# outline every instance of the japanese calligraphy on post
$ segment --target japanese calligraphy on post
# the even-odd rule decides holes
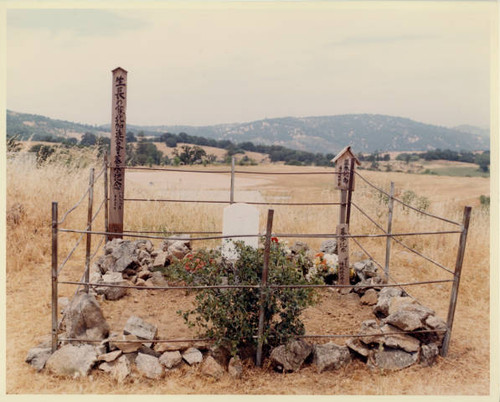
[[[338,284],[343,285],[349,285],[349,270],[350,272],[349,263],[349,255],[348,238],[344,237],[348,235],[348,224],[338,224],[337,227],[337,235],[339,236],[337,240],[338,250]]]

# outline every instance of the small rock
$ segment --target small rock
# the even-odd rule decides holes
[[[168,281],[167,281],[162,273],[158,271],[152,273],[150,278],[146,281],[146,286],[151,287],[168,287]]]
[[[147,354],[154,357],[158,358],[162,355],[161,354],[150,347],[143,345],[141,345],[141,346],[138,350],[139,353]]]
[[[218,380],[223,376],[224,372],[225,372],[223,368],[212,356],[208,356],[203,363],[201,367],[201,371],[204,375],[212,377]]]
[[[361,299],[361,304],[371,306],[377,304],[378,300],[378,295],[376,290],[374,289],[368,289],[365,293]]]
[[[371,350],[367,347],[358,339],[349,338],[346,342],[346,346],[350,349],[364,357],[368,357],[370,351]]]
[[[281,371],[298,371],[304,362],[311,353],[312,351],[312,346],[302,340],[293,340],[285,345],[281,345],[273,349],[270,355],[271,362],[274,367]]]
[[[52,354],[52,347],[35,347],[30,349],[26,358],[25,357],[25,362],[26,362],[33,366],[37,371],[41,371],[44,367],[47,361]]]
[[[152,324],[148,323],[139,317],[135,316],[131,316],[127,321],[124,328],[123,333],[127,335],[127,334],[131,334],[136,336],[137,338],[147,340],[153,340],[156,338],[158,330],[157,327]]]
[[[439,353],[439,349],[438,346],[434,343],[433,343],[426,345],[427,344],[422,345],[420,355],[420,364],[424,366],[432,366],[435,362]]]
[[[161,378],[164,374],[164,370],[158,359],[158,358],[142,353],[138,353],[138,355],[135,361],[137,368],[142,374],[148,378],[155,379]]]
[[[128,289],[119,287],[111,287],[99,286],[96,290],[98,294],[103,294],[107,300],[117,300],[123,297],[127,294]],[[123,279],[122,274],[118,272],[110,272],[102,276],[102,283],[110,285],[126,285],[126,283]]]
[[[372,260],[368,259],[362,261],[354,263],[353,268],[356,275],[360,281],[366,281],[370,278],[377,276],[377,267]]]
[[[130,334],[126,335],[122,335],[122,339],[120,340],[129,341],[127,342],[118,342],[110,341],[110,348],[114,348],[115,347],[122,351],[124,353],[132,353],[136,352],[141,348],[142,344],[139,338],[134,335]],[[129,342],[131,341],[138,341],[136,342]]]
[[[228,364],[231,357],[231,355],[230,351],[226,348],[222,346],[214,346],[210,348],[210,356],[211,356],[222,366],[226,368]]]
[[[144,280],[139,278],[139,279],[136,280],[136,286],[147,286],[146,281]]]
[[[144,269],[140,271],[139,271],[136,278],[146,280],[150,278],[152,274],[148,269]]]
[[[58,304],[59,309],[60,307],[61,314],[63,314],[66,307],[69,305],[70,301],[68,297],[59,297],[57,302]]]
[[[384,323],[390,324],[396,327],[405,331],[412,331],[421,328],[423,325],[421,321],[420,316],[416,313],[409,311],[397,311],[384,319],[383,322]]]
[[[138,258],[139,262],[143,263],[145,260],[149,260],[151,257],[149,253],[145,250],[144,249],[140,249],[138,253]]]
[[[111,362],[105,362],[99,365],[99,369],[109,373],[111,373],[112,378],[120,383],[124,381],[126,377],[130,375],[131,372],[129,359],[123,355],[116,360]]]
[[[323,241],[320,247],[320,252],[322,252],[328,254],[338,254],[337,244],[337,240],[335,239],[330,239]]]
[[[340,346],[330,342],[323,345],[315,345],[314,350],[314,363],[317,367],[318,372],[320,373],[325,370],[336,370],[344,366],[345,366],[351,362],[351,356],[349,350],[346,346]]]
[[[198,349],[194,348],[189,348],[182,354],[182,358],[190,365],[192,365],[197,363],[201,363],[203,359],[203,355],[202,354]]]
[[[297,241],[290,247],[290,252],[291,250],[292,254],[306,253],[309,251],[309,247],[307,243],[301,241]]]
[[[231,377],[234,378],[238,379],[242,377],[243,369],[243,367],[240,359],[236,357],[232,357],[229,362],[228,367],[228,372]]]
[[[408,353],[398,349],[396,350],[384,350],[375,352],[374,355],[372,364],[379,368],[383,369],[392,370],[397,370],[405,368],[410,366],[417,362],[418,358],[418,353]]]
[[[161,342],[163,343],[158,343],[154,345],[154,350],[159,353],[163,353],[169,351],[183,351],[189,348],[190,347],[189,343],[185,342]]]
[[[405,334],[397,328],[390,325],[384,325],[381,329],[382,332],[387,333],[392,333],[396,332],[396,334],[388,335],[384,336],[383,341],[384,345],[391,348],[398,348],[403,350],[407,352],[418,352],[420,348],[420,341],[412,336]]]
[[[366,345],[379,344],[383,342],[383,337],[380,335],[376,335],[381,333],[380,327],[376,320],[367,320],[362,323],[359,335],[364,335],[359,338],[362,343]]]
[[[94,348],[90,345],[83,345],[77,346],[69,344],[59,349],[50,356],[46,363],[46,368],[51,372],[58,375],[69,376],[87,376],[95,362],[97,361],[97,356]]]
[[[181,364],[182,360],[182,356],[180,352],[179,351],[175,351],[169,352],[167,351],[160,356],[159,361],[162,365],[163,365],[168,369],[172,369],[172,368]]]
[[[120,356],[122,355],[122,351],[121,350],[117,350],[117,351],[110,352],[105,354],[102,354],[98,356],[97,360],[107,362],[111,362],[115,360]]]
[[[166,266],[167,265],[167,261],[171,261],[169,260],[170,254],[167,252],[162,252],[159,252],[155,259],[153,263],[153,268],[162,268]]]

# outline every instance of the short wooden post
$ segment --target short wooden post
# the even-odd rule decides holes
[[[110,177],[111,181],[110,196],[109,223],[109,231],[118,234],[109,236],[110,240],[114,238],[122,238],[123,229],[124,203],[125,171],[124,167],[126,156],[126,105],[127,71],[119,67],[113,70],[112,93],[112,111],[111,134],[111,152]]]
[[[266,234],[265,239],[264,256],[263,267],[260,290],[260,306],[258,330],[258,343],[256,357],[256,366],[261,367],[262,363],[262,354],[264,325],[265,311],[266,294],[268,290],[267,286],[269,262],[270,249],[271,245],[271,237],[273,220],[274,210],[269,208],[268,212]]]
[[[52,202],[52,275],[52,323],[52,352],[55,352],[57,350],[58,338],[58,318],[57,314],[58,306],[58,266],[57,268],[58,260],[58,202]]]
[[[104,195],[104,226],[105,232],[109,232],[108,213],[109,205],[109,201],[108,178],[108,152],[106,151],[105,150],[103,164],[104,173],[103,177],[104,191],[103,189]],[[106,241],[107,243],[108,239],[108,235],[105,235]]]
[[[470,221],[471,209],[470,205],[464,208],[462,231],[460,237],[454,274],[454,280],[450,298],[450,302],[447,320],[447,328],[441,349],[441,356],[445,357],[448,352],[454,318],[457,300],[459,286],[465,250],[468,231]]]
[[[393,214],[394,192],[394,182],[391,182],[390,187],[390,197],[388,201],[388,220],[387,233],[388,235],[392,234],[392,222]],[[386,239],[386,250],[385,263],[384,272],[386,281],[388,281],[389,277],[390,258],[391,246],[391,238],[389,235]]]
[[[89,183],[88,207],[87,224],[87,230],[88,232],[92,230],[93,201],[94,179],[94,168],[90,168]],[[85,271],[84,282],[87,284],[83,286],[86,293],[89,293],[90,288],[88,284],[89,282],[91,245],[91,233],[86,233],[86,243],[85,266]]]
[[[234,202],[234,188],[235,170],[235,158],[236,157],[232,156],[231,161],[231,175],[230,194],[230,203],[233,204]]]

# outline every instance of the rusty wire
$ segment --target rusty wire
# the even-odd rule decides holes
[[[231,170],[197,170],[183,169],[161,168],[154,168],[134,166],[119,165],[117,166],[109,166],[113,168],[131,170],[141,170],[164,171],[178,172],[193,173],[209,173],[215,174],[219,173],[224,174],[228,174],[233,173]],[[331,171],[327,172],[323,171],[301,172],[267,172],[249,171],[235,170],[234,173],[236,174],[245,174],[268,175],[321,175],[344,174],[336,171]]]
[[[224,204],[239,203],[243,203],[251,205],[270,205],[293,206],[319,206],[338,205],[342,205],[342,203],[334,202],[313,202],[301,203],[271,202],[265,202],[243,201],[235,201],[231,202],[230,200],[201,200],[161,199],[139,198],[124,198],[124,201],[141,202],[160,202],[183,203],[201,203]]]

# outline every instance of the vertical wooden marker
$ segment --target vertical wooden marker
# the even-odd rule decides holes
[[[118,234],[109,236],[108,239],[118,238],[122,238],[123,228],[125,171],[123,167],[125,163],[126,155],[126,103],[127,81],[127,71],[120,67],[112,71],[113,75],[112,84],[112,111],[111,134],[110,182],[109,219],[109,231]]]
[[[349,285],[350,283],[349,279],[350,275],[349,256],[349,247],[348,238],[344,237],[348,234],[348,224],[338,224],[337,227],[337,236],[340,236],[337,238],[338,256],[338,285]],[[347,291],[350,289],[346,289]]]

